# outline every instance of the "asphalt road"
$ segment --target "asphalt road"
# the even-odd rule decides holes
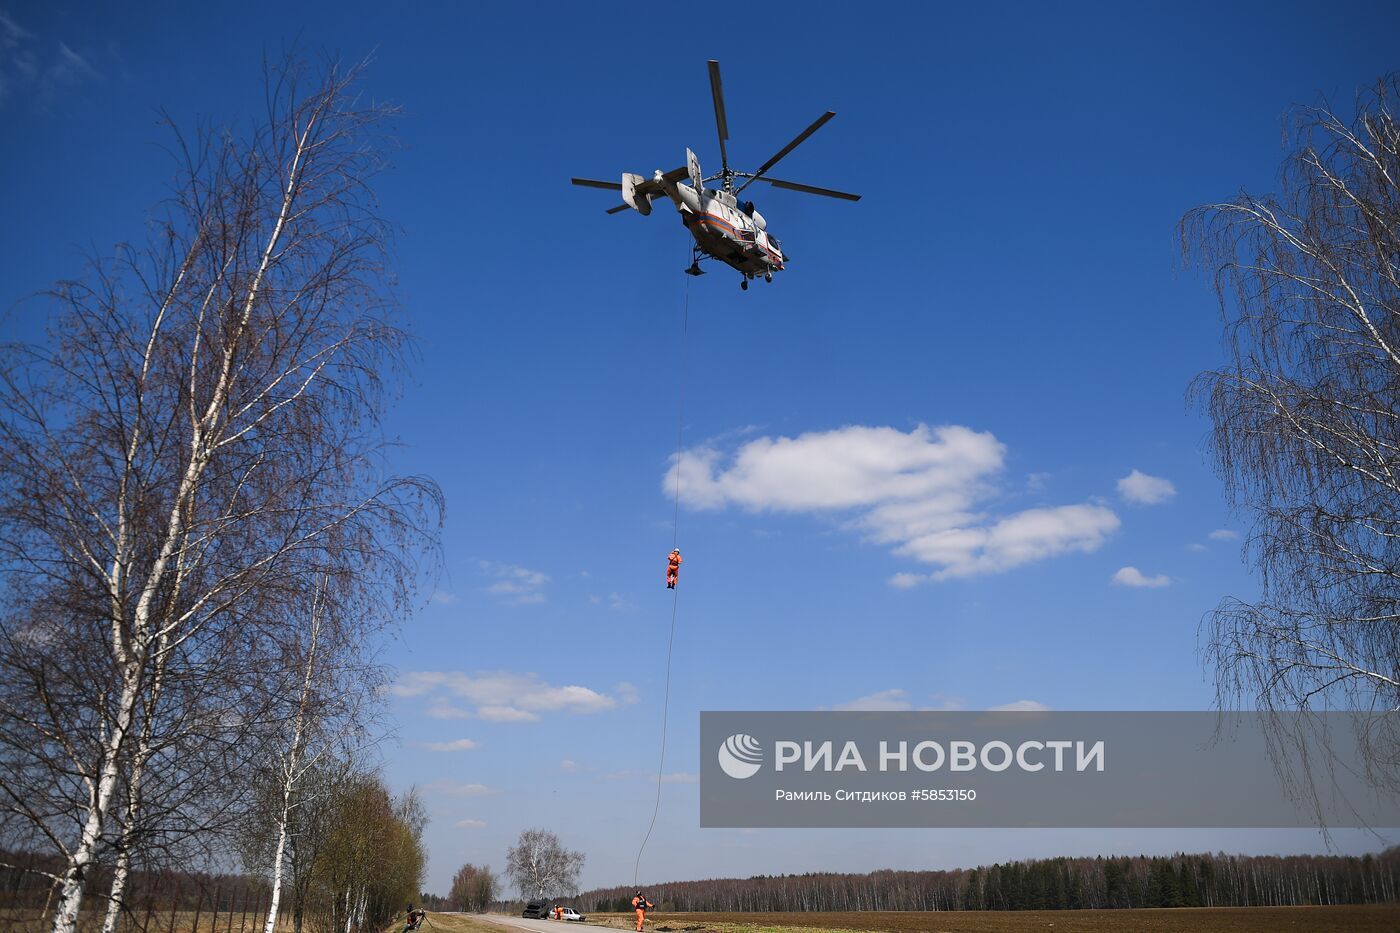
[[[479,915],[480,919],[505,927],[511,927],[536,933],[563,933],[583,927],[594,927],[590,924],[561,921],[528,919],[517,916],[487,914]]]

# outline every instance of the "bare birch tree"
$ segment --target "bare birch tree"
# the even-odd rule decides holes
[[[1226,322],[1229,365],[1199,377],[1193,390],[1214,424],[1212,443],[1216,466],[1234,503],[1254,521],[1245,552],[1258,572],[1263,591],[1257,601],[1226,600],[1207,618],[1207,645],[1222,706],[1253,705],[1265,710],[1327,709],[1389,711],[1400,709],[1400,125],[1396,120],[1400,81],[1392,75],[1358,98],[1354,116],[1344,117],[1328,106],[1302,108],[1294,120],[1295,147],[1285,162],[1276,196],[1241,195],[1230,201],[1202,206],[1186,215],[1181,229],[1188,256],[1212,269]],[[1376,780],[1396,775],[1397,734],[1388,726],[1365,736]]]
[[[431,480],[388,475],[379,418],[405,345],[385,297],[384,230],[367,183],[379,168],[384,110],[355,96],[356,71],[329,66],[318,79],[293,63],[267,72],[266,112],[248,132],[207,129],[182,142],[174,196],[152,225],[148,248],[127,248],[56,291],[53,336],[43,345],[6,345],[0,353],[0,559],[6,608],[0,616],[0,790],[7,822],[23,822],[63,854],[54,933],[74,930],[89,873],[125,804],[140,804],[156,753],[197,737],[209,745],[247,731],[245,711],[260,687],[258,663],[276,664],[281,627],[302,623],[321,579],[337,612],[385,621],[406,609],[417,578],[418,558],[432,543],[440,516],[440,494]],[[186,706],[200,681],[227,691],[220,702]]]
[[[508,849],[506,860],[506,874],[525,897],[541,897],[571,894],[577,892],[578,878],[586,858],[584,853],[566,849],[556,834],[544,829],[534,828],[522,831],[516,844]]]

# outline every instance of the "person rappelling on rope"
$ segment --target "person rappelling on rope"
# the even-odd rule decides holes
[[[682,558],[678,548],[674,548],[668,556],[667,581],[667,589],[675,589],[678,578],[678,574],[679,568],[682,562]]]
[[[636,912],[636,919],[637,923],[636,930],[640,933],[642,932],[646,911],[654,907],[654,904],[647,900],[643,892],[638,890],[632,899],[632,904]]]

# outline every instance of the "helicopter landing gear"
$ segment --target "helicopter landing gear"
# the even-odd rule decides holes
[[[746,278],[741,279],[741,290],[747,290],[749,285],[747,277]]]
[[[693,276],[699,276],[704,274],[704,272],[700,267],[698,261],[692,263],[692,265],[684,270],[685,274]]]
[[[766,283],[771,283],[773,279],[772,272],[767,272],[769,273],[765,273],[764,278]]]

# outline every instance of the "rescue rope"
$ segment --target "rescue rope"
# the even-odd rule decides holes
[[[635,860],[633,886],[638,883],[640,861],[653,830],[659,811],[667,741],[672,660],[678,606],[679,586],[673,589],[673,602],[666,662],[660,754],[656,778],[656,793],[653,813]],[[687,368],[687,341],[690,275],[686,275],[684,290],[682,332],[680,342],[680,372],[677,420],[677,438],[675,460],[676,479],[675,483],[673,521],[673,548],[678,547],[678,528],[683,438],[684,399]]]

